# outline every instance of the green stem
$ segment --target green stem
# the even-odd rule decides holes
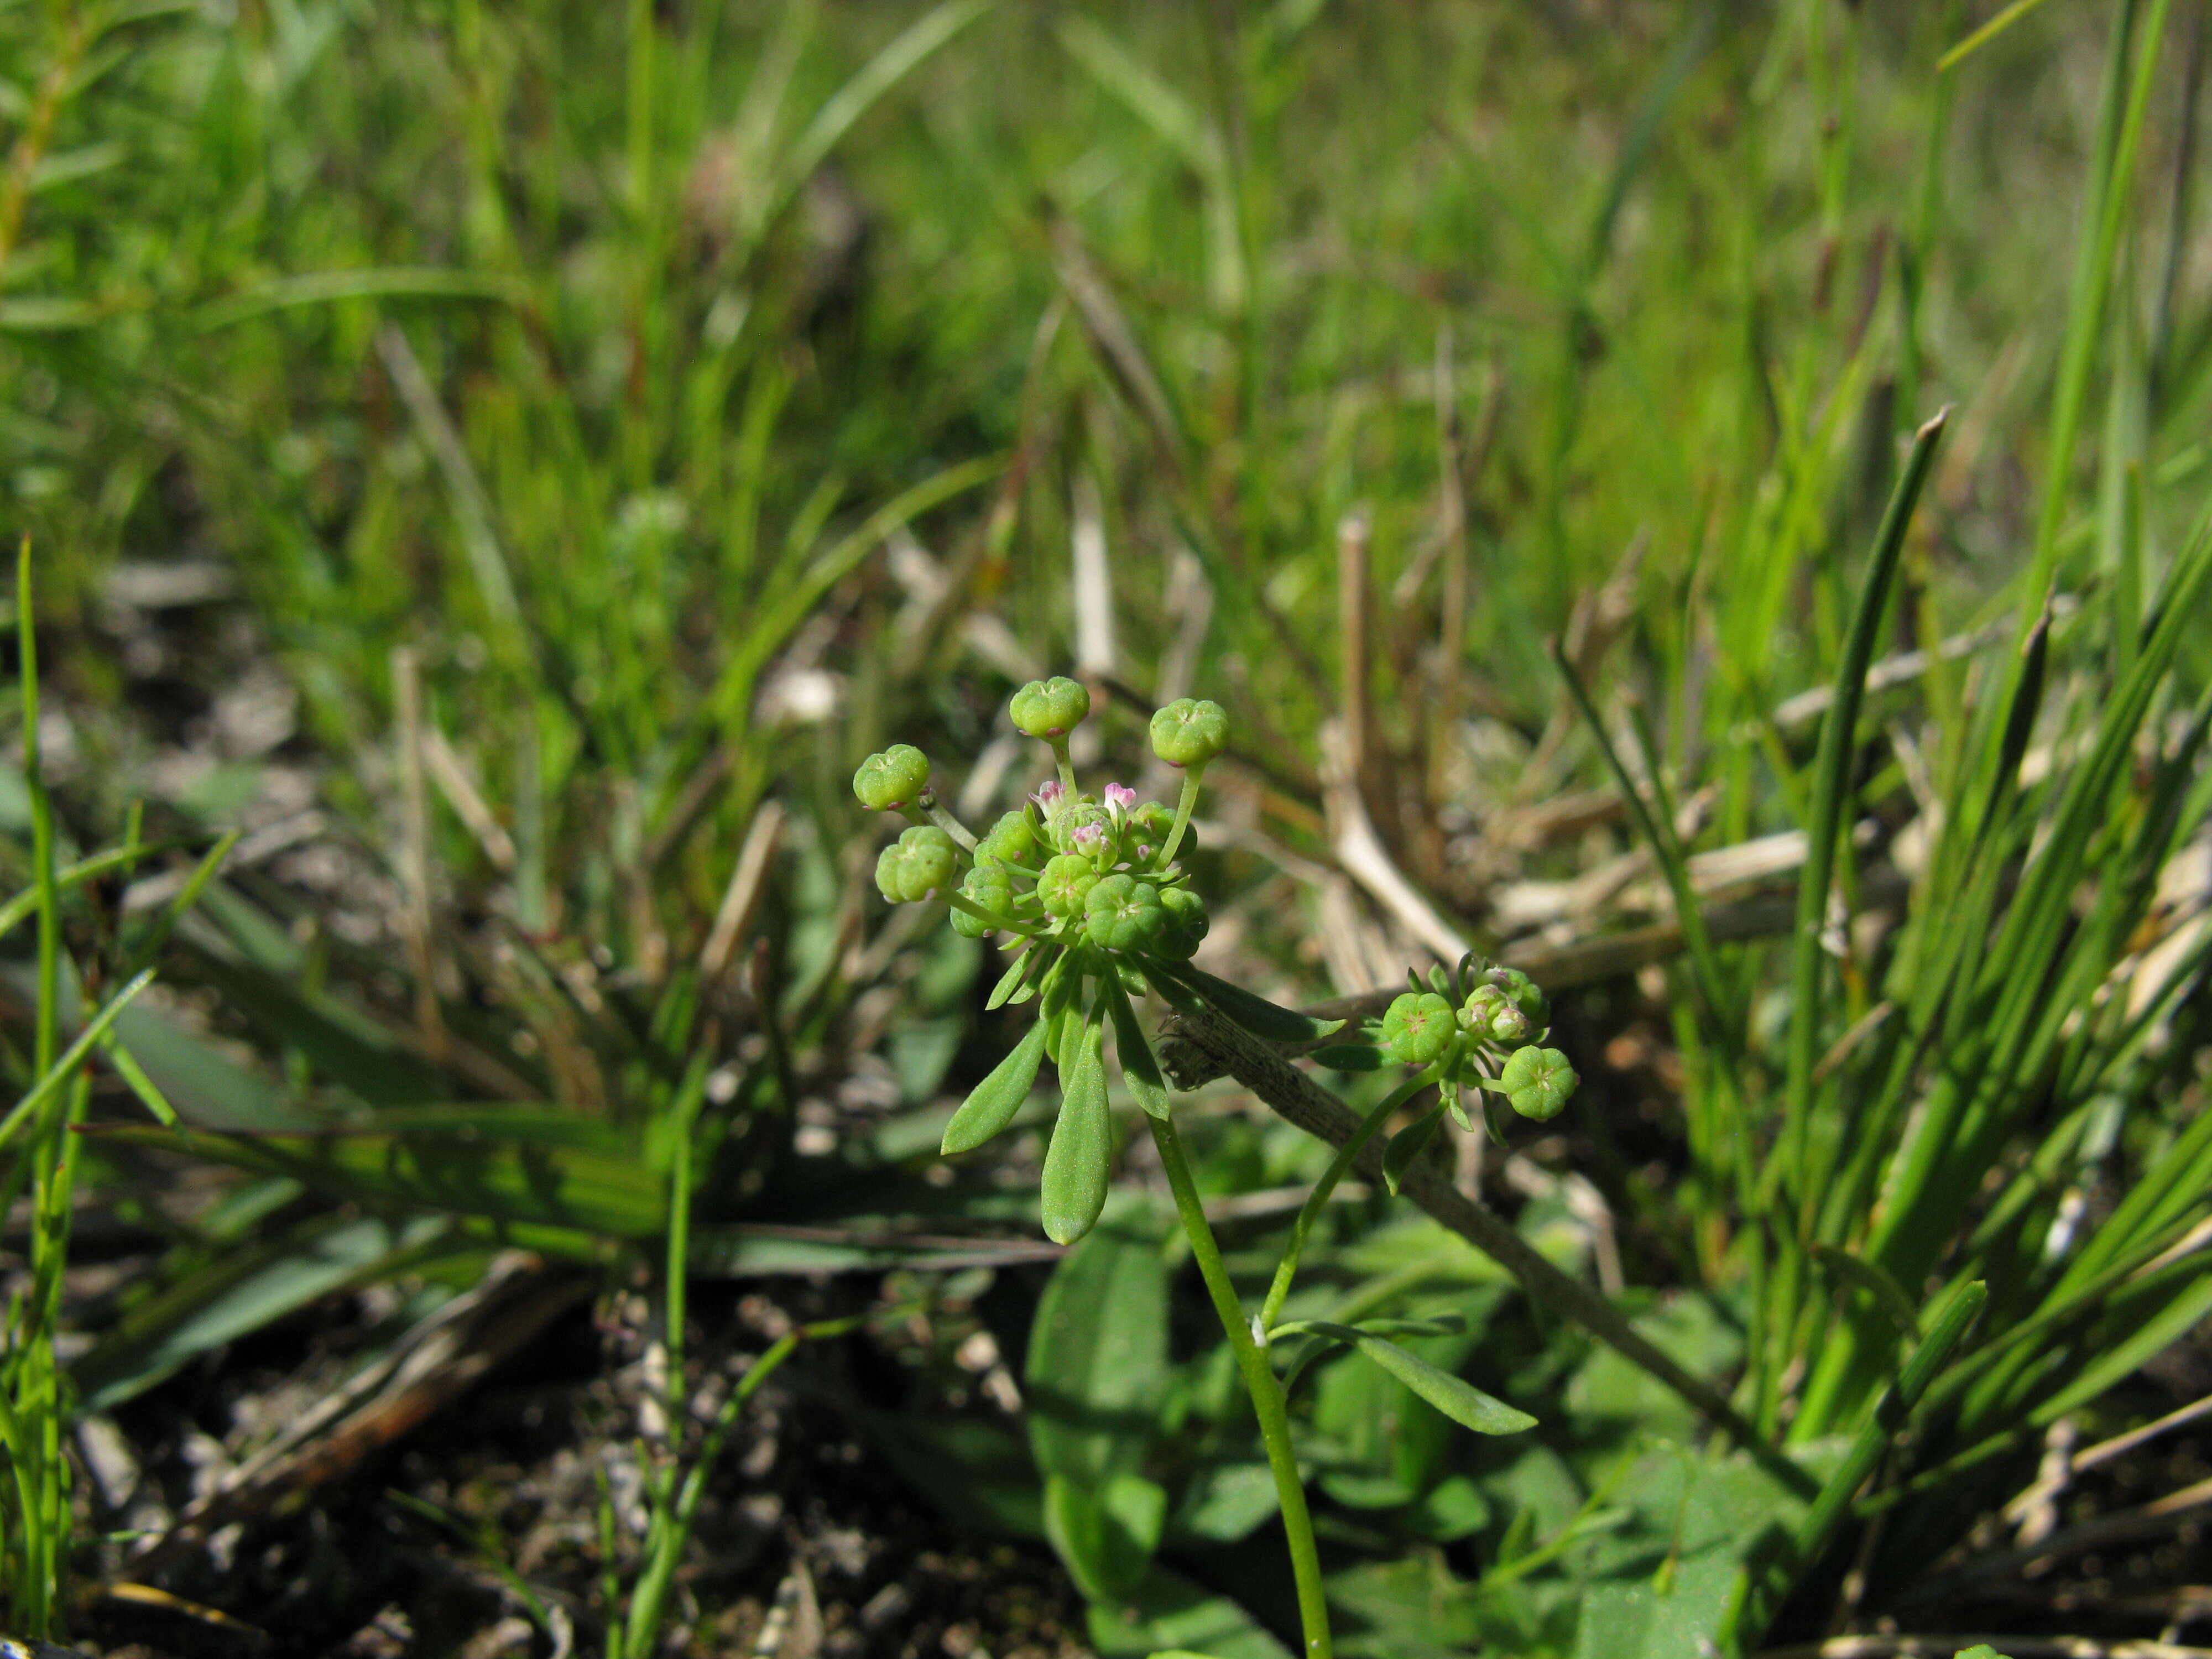
[[[931,794],[925,794],[921,804],[929,820],[972,855],[978,850],[978,839]]]
[[[1291,1440],[1285,1400],[1267,1352],[1255,1339],[1220,1255],[1172,1119],[1147,1118],[1187,1236],[1253,1404],[1275,1483],[1291,1555],[1307,1659],[1333,1659],[1333,1649],[1316,1544]]]
[[[637,1582],[622,1630],[626,1651],[641,1654],[651,1651],[659,1633],[668,1589],[686,1548],[708,1478],[740,1413],[756,1393],[805,1340],[822,1340],[844,1334],[880,1315],[872,1313],[814,1323],[785,1334],[749,1367],[721,1407],[675,1498]]]
[[[1322,1209],[1361,1152],[1391,1115],[1421,1090],[1436,1081],[1432,1068],[1425,1068],[1408,1082],[1389,1095],[1364,1117],[1350,1139],[1342,1145],[1303,1205],[1296,1220],[1290,1242],[1279,1262],[1260,1316],[1261,1329],[1271,1332],[1288,1295],[1304,1244]]]
[[[947,890],[939,895],[952,908],[974,916],[993,928],[1025,936],[1032,933],[1031,928],[975,903],[959,892]]]
[[[1176,814],[1170,832],[1157,859],[1155,867],[1164,872],[1169,868],[1192,815],[1199,793],[1204,767],[1195,767],[1186,771],[1182,780]]]
[[[1058,775],[1065,791],[1066,800],[1071,803],[1078,797],[1078,787],[1067,741],[1065,737],[1046,738],[1054,756]]]

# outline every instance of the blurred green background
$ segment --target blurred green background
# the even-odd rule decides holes
[[[113,1411],[347,1284],[403,1286],[396,1332],[485,1288],[503,1244],[563,1264],[538,1329],[596,1291],[602,1328],[659,1328],[620,1289],[669,1237],[702,1279],[804,1267],[921,1282],[941,1329],[902,1358],[917,1413],[971,1385],[945,1356],[978,1331],[1018,1350],[1044,1284],[1018,1176],[933,1159],[944,1113],[1006,1048],[968,945],[877,904],[851,769],[890,740],[921,743],[967,814],[996,812],[1042,775],[1002,712],[1031,675],[1079,672],[1103,710],[1085,766],[1136,779],[1152,702],[1212,696],[1237,726],[1198,861],[1218,918],[1206,963],[1287,1002],[1370,990],[1461,942],[1527,962],[1553,988],[1587,1094],[1553,1136],[1458,1170],[1811,1457],[1872,1411],[1884,1317],[1979,1274],[2034,1343],[1984,1353],[1923,1428],[1920,1518],[1867,1528],[1858,1564],[1916,1572],[2032,1474],[2040,1432],[2078,1411],[2115,1432],[2172,1404],[2136,1373],[2206,1310],[2206,1281],[2162,1255],[2203,1219],[2201,747],[2212,634],[2199,624],[2212,279],[2199,192],[2203,0],[2049,0],[1946,61],[1992,9],[1957,0],[1063,3],[9,0],[0,27],[0,528],[28,539],[45,681],[39,768],[57,793],[64,860],[143,832],[173,867],[69,888],[65,1024],[157,955],[162,976],[117,1029],[188,1123],[218,1131],[348,1126],[343,1168],[204,1133],[192,1155],[255,1172],[212,1209],[159,1213],[173,1144],[139,1127],[97,1143],[82,1177],[137,1259],[121,1289],[67,1304],[78,1402]],[[1599,1643],[1624,1589],[1775,1495],[1697,1486],[1678,1462],[1616,1492],[1614,1462],[1691,1428],[1380,1200],[1343,1220],[1324,1273],[1355,1302],[1427,1260],[1496,1326],[1437,1352],[1572,1407],[1540,1459],[1461,1465],[1334,1370],[1318,1393],[1346,1618],[1375,1652],[1673,1652]],[[1170,1487],[1222,1659],[1272,1653],[1279,1589],[1243,1549],[1264,1516],[1205,1503],[1242,1432],[1181,1325],[1140,1455]],[[1946,439],[1905,544],[1867,714],[1822,774],[1818,721],[1907,434],[1948,407]],[[1264,1231],[1318,1151],[1213,1094],[1194,1107],[1213,1194]],[[990,1485],[1027,1443],[1001,1426],[878,1447],[978,1525],[1038,1539],[1033,1500]],[[1844,793],[1843,925],[1821,934],[1826,1002],[1792,981],[1790,896],[1822,790]],[[1678,848],[1650,849],[1545,650],[1557,635]],[[1090,1613],[1102,1651],[1170,1646],[1181,1577]],[[1953,1085],[1974,1103],[1908,1226],[1910,1137]],[[1012,1251],[968,1279],[884,1231],[918,1216]],[[33,882],[22,722],[12,711],[0,863]],[[1837,1201],[1765,1173],[1784,1113],[1803,1110]],[[585,1624],[607,1616],[636,1545],[563,1569]],[[172,942],[164,910],[213,836],[244,837]],[[30,959],[8,957],[10,1066],[34,1084]],[[1084,1273],[1159,1258],[1158,1232],[1121,1212]],[[1804,1632],[1875,1615],[1832,1559]],[[145,1093],[101,1071],[85,1111],[136,1123]],[[1678,925],[1674,876],[1708,904],[1712,946]],[[182,1593],[248,1595],[160,1558]],[[696,1176],[700,1235],[667,1206]],[[2085,1281],[2072,1241],[2109,1219]]]

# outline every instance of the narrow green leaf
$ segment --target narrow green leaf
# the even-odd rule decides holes
[[[1231,983],[1182,963],[1173,971],[1217,1012],[1250,1034],[1277,1043],[1305,1043],[1328,1036],[1343,1027],[1343,1019],[1321,1020],[1279,1006]]]
[[[485,1245],[453,1240],[449,1224],[437,1218],[420,1217],[401,1224],[368,1217],[349,1219],[336,1213],[313,1218],[267,1243],[227,1251],[135,1307],[72,1368],[88,1410],[108,1411],[150,1388],[203,1354],[258,1329],[323,1296],[421,1267],[433,1255],[483,1254]]]
[[[612,1127],[563,1109],[525,1105],[470,1105],[422,1108],[380,1113],[364,1127],[344,1127],[317,1133],[175,1133],[148,1125],[90,1125],[79,1132],[103,1139],[165,1148],[259,1172],[289,1176],[309,1188],[356,1202],[441,1210],[502,1222],[545,1224],[617,1237],[659,1237],[666,1219],[665,1184]]]
[[[1040,1183],[1043,1231],[1054,1243],[1071,1245],[1091,1231],[1104,1206],[1111,1161],[1112,1133],[1103,1059],[1103,1025],[1088,1022],[1081,1027],[1074,1063],[1064,1078],[1062,1108],[1048,1149]]]
[[[1808,1213],[1817,1209],[1808,1136],[1814,1071],[1825,1028],[1820,1016],[1825,931],[1842,823],[1856,752],[1856,727],[1866,684],[1909,527],[1948,418],[1947,408],[1919,428],[1881,524],[1837,669],[1814,767],[1814,796],[1808,834],[1808,853],[1800,874],[1789,1033],[1783,1139],[1775,1168]]]
[[[1102,981],[1103,994],[1115,1029],[1121,1069],[1131,1091],[1145,1111],[1154,1118],[1167,1119],[1170,1109],[1169,1096],[1154,1051],[1117,976],[1109,975]]]
[[[1030,1095],[1042,1060],[1047,1034],[1045,1021],[1034,1022],[1018,1045],[975,1086],[945,1130],[940,1151],[949,1156],[968,1152],[988,1142],[1004,1129]]]
[[[1833,1470],[1795,1531],[1790,1551],[1756,1571],[1743,1570],[1717,1645],[1724,1653],[1755,1647],[1799,1577],[1817,1562],[1863,1485],[1905,1423],[1913,1409],[1972,1326],[1989,1299],[1986,1284],[1975,1280],[1962,1286],[1936,1316],[1933,1326],[1861,1427],[1841,1463]]]
[[[1176,977],[1166,964],[1141,957],[1137,963],[1143,976],[1162,999],[1187,1017],[1202,1012],[1206,1005],[1190,987]]]
[[[1442,1122],[1445,1108],[1441,1104],[1393,1136],[1386,1147],[1382,1164],[1386,1185],[1394,1196],[1399,1194],[1404,1177],[1431,1142]]]
[[[475,299],[521,304],[528,298],[521,284],[506,275],[437,267],[368,267],[311,272],[258,283],[202,307],[194,319],[203,331],[220,330],[275,310],[362,298],[420,297],[439,299]]]
[[[1381,1069],[1386,1059],[1379,1048],[1366,1044],[1340,1044],[1326,1046],[1311,1051],[1306,1057],[1328,1069],[1348,1073],[1364,1073]]]
[[[1534,1426],[1537,1420],[1384,1338],[1350,1326],[1317,1321],[1306,1322],[1308,1331],[1350,1345],[1449,1418],[1474,1432],[1493,1435],[1513,1433]]]
[[[0,1121],[0,1146],[5,1146],[21,1123],[32,1115],[70,1079],[92,1049],[101,1042],[120,1013],[155,976],[149,968],[133,977],[105,1005],[41,1079]]]
[[[1921,1334],[1917,1309],[1894,1278],[1885,1270],[1838,1246],[1823,1243],[1814,1244],[1813,1254],[1836,1278],[1869,1294],[1899,1328],[1903,1335],[1917,1340]]]
[[[994,1011],[1012,1000],[1018,1002],[1027,999],[1015,995],[1030,973],[1048,953],[1048,949],[1032,941],[1026,945],[1009,966],[987,1000],[986,1012]]]
[[[1445,1315],[1430,1318],[1385,1317],[1351,1321],[1352,1328],[1368,1334],[1386,1336],[1428,1336],[1464,1334],[1467,1322],[1461,1315]],[[1270,1328],[1270,1342],[1284,1337],[1321,1334],[1319,1322],[1309,1321],[1288,1321]]]

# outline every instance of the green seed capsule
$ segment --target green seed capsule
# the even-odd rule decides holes
[[[1204,767],[1224,749],[1229,731],[1226,712],[1213,702],[1182,698],[1155,712],[1149,728],[1155,754],[1166,763],[1179,768]]]
[[[977,854],[980,859],[1025,867],[1033,867],[1039,845],[1036,830],[1026,811],[1017,811],[1005,813],[981,842]]]
[[[1164,848],[1176,816],[1173,809],[1163,803],[1148,801],[1128,813],[1122,836],[1125,853],[1141,865],[1149,862]],[[1177,850],[1179,860],[1196,851],[1199,838],[1195,824],[1187,824]]]
[[[930,763],[921,750],[902,743],[868,757],[856,771],[852,784],[859,802],[869,811],[888,810],[915,800],[927,785],[930,774]]]
[[[883,850],[876,870],[878,884],[885,899],[895,903],[918,902],[950,885],[958,866],[957,850],[947,833],[933,825],[908,828],[896,842]]]
[[[1133,951],[1151,948],[1170,926],[1157,889],[1124,873],[1103,877],[1090,890],[1085,900],[1085,931],[1092,942],[1112,951]]]
[[[1557,1049],[1525,1047],[1515,1051],[1502,1068],[1499,1079],[1513,1108],[1525,1117],[1545,1121],[1557,1115],[1574,1093],[1579,1079],[1565,1055]]]
[[[1086,718],[1090,711],[1090,695],[1080,684],[1064,677],[1028,683],[1013,695],[1009,706],[1015,727],[1034,738],[1047,739],[1062,738]]]
[[[1210,920],[1203,901],[1188,887],[1176,886],[1159,890],[1159,903],[1167,924],[1152,948],[1156,955],[1175,961],[1188,961],[1209,932]]]
[[[1082,915],[1088,894],[1100,879],[1090,860],[1078,854],[1061,854],[1048,860],[1039,876],[1036,891],[1047,912],[1056,917],[1069,918]]]
[[[1386,1012],[1382,1025],[1380,1046],[1399,1061],[1410,1065],[1426,1065],[1438,1058],[1455,1035],[1456,1023],[1450,1005],[1435,993],[1408,993],[1397,996]]]
[[[970,869],[959,885],[961,895],[977,905],[1001,915],[1011,915],[1014,898],[1012,880],[1003,871],[980,865]],[[991,929],[988,922],[955,907],[951,913],[951,926],[956,933],[969,938],[983,938]]]

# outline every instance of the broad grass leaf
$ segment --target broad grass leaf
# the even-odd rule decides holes
[[[72,1368],[87,1410],[100,1412],[119,1406],[209,1352],[246,1335],[323,1297],[425,1265],[427,1252],[481,1255],[484,1247],[474,1242],[455,1243],[441,1217],[418,1217],[404,1222],[325,1214],[270,1241],[228,1252],[137,1306]]]
[[[1170,1529],[1176,1537],[1214,1543],[1232,1543],[1249,1535],[1277,1515],[1279,1502],[1271,1470],[1264,1462],[1217,1463],[1200,1468],[1185,1485],[1183,1498]]]
[[[1030,1096],[1042,1060],[1048,1033],[1046,1023],[1041,1019],[1032,1024],[1019,1042],[975,1087],[944,1130],[940,1151],[947,1156],[965,1152],[982,1145],[1003,1131]]]
[[[82,1133],[125,1142],[164,1148],[262,1173],[289,1176],[312,1189],[371,1206],[441,1210],[492,1221],[541,1224],[621,1238],[657,1237],[665,1223],[665,1185],[612,1127],[574,1111],[524,1105],[459,1105],[380,1113],[361,1127],[348,1125],[313,1133],[180,1133],[147,1126],[94,1126]]]
[[[1100,1659],[1145,1659],[1162,1652],[1204,1654],[1209,1659],[1291,1659],[1286,1649],[1240,1606],[1164,1567],[1155,1566],[1125,1599],[1115,1604],[1093,1604],[1089,1611],[1088,1634]]]
[[[1100,1485],[1059,1475],[1047,1477],[1043,1516],[1048,1536],[1085,1595],[1094,1601],[1121,1601],[1133,1591],[1149,1570],[1159,1541],[1166,1511],[1166,1492],[1158,1485],[1136,1474],[1121,1474]]]
[[[1475,1586],[1455,1576],[1441,1560],[1431,1554],[1387,1562],[1371,1562],[1331,1574],[1328,1587],[1331,1607],[1340,1609],[1346,1623],[1341,1637],[1360,1652],[1390,1655],[1392,1659],[1457,1659],[1483,1642]]]
[[[1041,1473],[1094,1486],[1141,1468],[1155,1432],[1158,1407],[1168,1390],[1169,1283],[1157,1223],[1145,1206],[1132,1204],[1107,1218],[1063,1258],[1045,1289],[1032,1326],[1024,1375],[1031,1447]]]
[[[1036,1541],[1045,1538],[1042,1485],[1027,1447],[1014,1429],[982,1418],[925,1418],[913,1414],[862,1411],[857,1419],[871,1442],[913,1486],[957,1525],[986,1536]]]

